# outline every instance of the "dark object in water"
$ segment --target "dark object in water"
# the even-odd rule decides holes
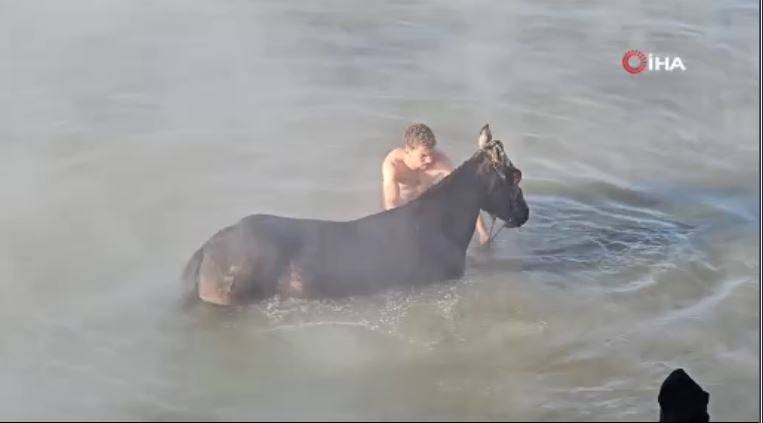
[[[673,371],[666,379],[663,383],[659,392],[658,401],[660,405],[660,422],[709,422],[709,416],[707,410],[707,406],[709,402],[709,394],[702,389],[684,370],[679,368]]]
[[[351,221],[343,222],[290,218],[260,214],[249,216],[215,234],[192,256],[183,273],[187,297],[221,305],[241,304],[277,295],[309,298],[336,297],[371,293],[396,285],[412,285],[458,278],[464,274],[466,250],[474,232],[476,219],[481,209],[503,220],[508,227],[519,227],[528,220],[529,210],[519,186],[522,174],[509,160],[500,141],[493,139],[486,124],[478,137],[478,151],[450,174],[415,200],[400,207]]]

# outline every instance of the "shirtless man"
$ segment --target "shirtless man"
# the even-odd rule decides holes
[[[423,124],[414,124],[406,129],[403,139],[403,147],[392,150],[385,158],[382,165],[384,210],[388,210],[406,203],[416,198],[429,188],[454,170],[452,163],[444,153],[436,149],[436,139],[431,129]],[[480,244],[485,245],[490,239],[483,220],[480,214],[476,223],[476,230]]]

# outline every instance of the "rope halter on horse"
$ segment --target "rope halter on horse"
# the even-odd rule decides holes
[[[491,223],[489,233],[489,238],[487,242],[486,241],[486,245],[490,245],[497,236],[503,229],[507,227],[507,225],[504,221],[504,224],[499,227],[495,233],[493,233],[493,229],[496,219],[497,219],[495,215],[491,214],[490,215],[491,219]]]

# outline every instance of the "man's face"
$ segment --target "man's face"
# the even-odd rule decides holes
[[[420,145],[412,148],[406,146],[406,163],[411,169],[418,170],[422,170],[428,168],[432,164],[434,157],[434,153],[433,149]]]

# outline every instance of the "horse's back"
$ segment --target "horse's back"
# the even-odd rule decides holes
[[[285,217],[266,214],[252,214],[213,235],[202,248],[201,257],[196,256],[199,297],[205,301],[225,305],[262,299],[299,284],[299,295],[314,297],[337,297],[374,292],[393,285],[427,282],[444,277],[439,264],[430,260],[433,253],[438,256],[437,249],[427,248],[422,240],[429,231],[411,215],[413,210],[387,212],[352,221],[343,222]]]

